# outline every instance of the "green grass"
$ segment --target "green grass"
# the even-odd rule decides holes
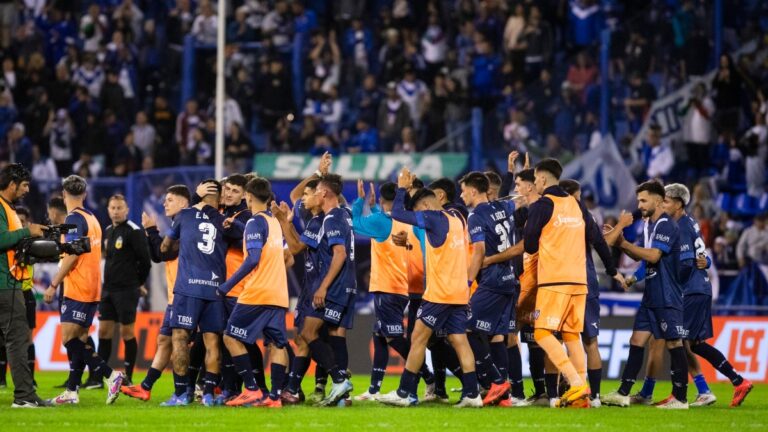
[[[165,374],[156,385],[152,401],[145,403],[121,396],[112,407],[104,404],[105,390],[82,390],[80,405],[33,410],[11,409],[12,389],[0,390],[0,431],[78,430],[82,432],[116,430],[200,431],[271,430],[298,431],[379,430],[405,432],[430,430],[436,432],[469,430],[474,432],[500,430],[542,431],[547,430],[572,431],[632,431],[655,432],[661,430],[768,431],[768,385],[757,385],[743,406],[737,409],[728,408],[732,392],[730,384],[716,384],[711,387],[720,399],[714,406],[683,411],[663,411],[651,407],[609,408],[585,410],[536,408],[461,410],[442,405],[424,405],[406,409],[381,406],[375,402],[357,403],[347,408],[286,407],[281,410],[257,408],[206,408],[197,406],[164,409],[157,405],[172,393],[170,374]],[[65,373],[37,373],[40,397],[53,397],[57,391],[52,387],[64,381]],[[669,382],[659,382],[655,396],[658,400],[665,397],[671,388]],[[355,376],[355,395],[367,389],[367,377]],[[392,390],[397,384],[397,376],[387,376],[384,391]],[[616,387],[616,382],[605,382],[603,389],[608,392]],[[305,380],[305,391],[312,389],[312,376]],[[452,380],[447,386],[459,386],[458,381]],[[690,395],[696,391],[691,385]]]

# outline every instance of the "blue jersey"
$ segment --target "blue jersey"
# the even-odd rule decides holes
[[[226,276],[226,261],[227,244],[224,238],[222,222],[225,218],[217,210],[207,205],[202,210],[192,207],[181,210],[174,219],[170,230],[169,237],[180,241],[177,278],[174,288],[174,293],[207,300],[214,300],[220,297],[216,288],[223,282]]]
[[[598,298],[600,290],[598,277],[595,266],[592,252],[592,248],[589,242],[587,244],[586,256],[587,268],[587,285],[588,291],[587,298]],[[592,216],[592,217],[594,221],[594,216]]]
[[[352,230],[352,221],[351,214],[348,210],[341,208],[334,208],[325,215],[322,222],[321,235],[318,251],[319,251],[320,271],[318,277],[321,282],[328,272],[333,256],[333,246],[342,245],[346,250],[345,262],[340,271],[329,287],[325,298],[335,303],[345,305],[356,295],[356,271],[354,261],[354,238]]]
[[[683,306],[682,287],[679,282],[678,275],[680,247],[680,238],[677,224],[665,213],[655,222],[647,221],[644,230],[645,248],[659,249],[663,254],[657,263],[646,262],[645,291],[643,297],[642,304],[648,307],[657,308],[672,308],[682,310]]]
[[[506,207],[499,202],[480,203],[469,215],[468,222],[470,239],[471,243],[485,242],[485,257],[498,254],[510,248],[513,232],[513,228],[510,222],[510,216],[507,212]],[[481,269],[477,277],[478,289],[487,289],[503,293],[514,293],[516,286],[515,275],[511,260],[503,263],[494,264],[485,268]]]
[[[693,263],[686,263],[691,266],[691,270],[686,280],[681,280],[683,287],[684,295],[699,294],[712,296],[712,287],[706,270],[697,268],[695,264],[695,260],[698,256],[706,254],[706,248],[700,232],[699,224],[688,215],[684,215],[678,221],[678,226],[680,241],[680,259],[683,263],[688,260],[693,260]]]
[[[313,295],[321,282],[319,275],[321,265],[320,260],[319,247],[324,215],[321,214],[311,217],[303,223],[304,228],[299,239],[307,246],[304,257],[305,261],[305,276],[302,295]]]

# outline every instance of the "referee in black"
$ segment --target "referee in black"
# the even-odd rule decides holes
[[[99,309],[99,336],[98,355],[108,363],[112,350],[115,322],[120,323],[120,335],[125,345],[125,371],[127,378],[131,380],[138,350],[134,326],[139,298],[146,293],[144,284],[149,274],[151,263],[147,238],[142,227],[128,219],[129,210],[125,197],[119,193],[110,197],[108,204],[108,211],[112,224],[105,230],[103,250],[105,260],[103,289]],[[86,383],[86,388],[99,388],[103,383]]]

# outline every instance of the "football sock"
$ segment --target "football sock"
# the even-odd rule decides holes
[[[328,343],[331,347],[333,351],[336,362],[338,367],[346,373],[348,367],[349,359],[347,346],[345,337],[337,336],[328,336]]]
[[[464,373],[461,380],[462,382],[462,397],[474,398],[478,396],[479,392],[477,376],[475,371]]]
[[[587,372],[588,381],[590,386],[591,394],[591,398],[594,399],[599,398],[602,374],[602,367],[597,369],[588,369]]]
[[[136,338],[132,338],[124,341],[125,355],[124,362],[125,372],[129,380],[132,380],[134,368],[136,361],[137,356],[138,346]]]
[[[558,388],[558,383],[559,373],[545,373],[544,378],[546,390],[547,397],[550,399],[559,397]]]
[[[90,336],[89,335],[85,343],[85,344],[89,346],[94,347],[96,346],[94,341],[92,337]],[[89,380],[91,377],[95,377],[93,374],[93,372],[87,364],[86,362],[86,366],[88,367],[89,373]]]
[[[502,384],[504,380],[493,362],[491,357],[489,344],[487,336],[474,333],[468,335],[471,348],[474,354],[477,371],[483,375],[487,375],[489,380],[496,384]]]
[[[404,368],[401,378],[400,385],[397,391],[398,396],[402,398],[408,397],[410,395],[415,395],[416,393],[418,383],[419,375],[408,370]]]
[[[235,378],[239,375],[235,368],[234,361],[228,350],[224,349],[222,353],[221,370],[221,376],[222,378],[220,386],[223,391],[227,391],[230,395],[236,393],[235,385],[237,380]],[[242,356],[248,356],[247,353]],[[249,363],[249,369],[250,367],[250,361]]]
[[[640,391],[640,395],[648,399],[651,399],[653,395],[655,387],[656,379],[651,377],[645,377],[642,387]]]
[[[571,387],[582,386],[584,382],[573,364],[569,359],[562,347],[560,343],[555,337],[550,330],[542,329],[534,329],[534,336],[536,341],[546,353],[548,357],[558,370],[565,375]]]
[[[190,382],[187,375],[179,375],[175,372],[173,373],[174,381],[175,394],[178,398],[186,393]],[[193,394],[188,394],[187,397],[193,396]]]
[[[271,382],[272,386],[271,391],[269,396],[273,400],[278,400],[285,383],[286,367],[285,365],[281,365],[273,362],[271,365]]]
[[[220,380],[220,375],[215,373],[210,372],[206,372],[204,380],[204,389],[203,394],[213,394],[216,387]]]
[[[319,339],[316,339],[309,343],[310,350],[315,361],[329,371],[331,377],[334,383],[340,383],[346,380],[347,378],[346,370],[341,370],[338,366],[334,357],[334,353],[329,344]]]
[[[242,378],[245,388],[252,391],[255,391],[259,389],[255,379],[248,354],[243,354],[241,355],[232,357],[232,361],[235,372]]]
[[[150,367],[144,380],[142,381],[141,386],[145,390],[150,391],[155,383],[160,377],[162,372],[160,370]]]
[[[97,352],[100,358],[101,358],[106,362],[108,362],[111,356],[112,348],[112,338],[99,338],[99,343]]]
[[[88,366],[94,379],[101,380],[108,377],[112,374],[113,370],[107,365],[105,361],[98,356],[94,351],[93,347],[86,345],[83,350],[83,357],[85,362]]]
[[[519,344],[512,347],[507,347],[505,353],[508,360],[508,378],[511,384],[511,390],[512,396],[519,399],[525,399],[524,391],[524,387],[522,371],[522,361]],[[502,347],[498,349],[504,349],[504,344],[502,343]]]
[[[691,346],[691,350],[696,354],[708,361],[712,366],[729,379],[734,386],[740,385],[743,381],[743,377],[736,372],[731,364],[720,351],[711,345],[705,342],[701,342]]]
[[[265,375],[264,370],[264,366],[263,355],[261,350],[259,346],[255,344],[247,344],[246,347],[250,358],[250,362],[257,385],[262,389],[266,389],[267,388]]]
[[[710,389],[706,381],[705,377],[701,374],[700,374],[693,377],[693,380],[697,389],[698,393],[699,394],[703,394],[710,393]]]
[[[529,369],[531,377],[533,381],[535,395],[544,395],[546,391],[544,376],[544,352],[536,343],[528,343],[529,353]],[[510,355],[510,362],[512,361],[512,357]]]
[[[672,392],[676,399],[683,403],[687,401],[688,366],[685,348],[681,346],[669,350],[670,353],[672,369],[671,374],[671,379],[673,384],[673,388]]]
[[[624,396],[629,395],[639,373],[643,363],[644,353],[644,347],[642,346],[630,345],[630,347],[627,361],[622,374],[621,383],[618,393]]]
[[[389,356],[387,343],[385,337],[374,335],[373,340],[374,352],[372,369],[370,385],[368,391],[371,394],[375,394],[379,392],[385,374]]]
[[[437,346],[430,347],[432,361],[434,380],[437,395],[447,395],[446,382],[446,376],[447,378],[445,363]]]
[[[76,391],[79,387],[82,377],[85,364],[83,357],[83,350],[84,344],[80,339],[75,338],[64,344],[67,351],[70,365],[70,370],[67,385],[67,390]]]
[[[294,360],[292,369],[289,377],[287,389],[290,393],[298,393],[301,387],[301,383],[304,376],[310,365],[310,360],[308,357],[300,356],[296,356]]]
[[[328,371],[321,366],[320,365],[316,365],[315,372],[315,382],[316,386],[324,386],[327,384],[328,376]]]

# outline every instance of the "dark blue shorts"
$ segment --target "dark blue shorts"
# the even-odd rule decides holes
[[[342,327],[348,329],[352,329],[354,316],[354,299],[352,299],[349,305],[343,305],[326,300],[324,309],[316,309],[312,307],[310,297],[310,306],[305,310],[306,314],[305,317],[312,317],[321,319],[326,323],[336,327]]]
[[[418,310],[422,302],[422,294],[409,294],[408,313],[408,324],[407,332],[409,338],[413,331],[417,318],[416,318]]]
[[[520,341],[527,344],[532,345],[537,345],[534,336],[534,326],[527,324],[521,327],[520,332]]]
[[[169,304],[166,308],[163,319],[161,327],[159,333],[165,336],[172,336],[171,321],[173,314],[173,305]]]
[[[518,333],[516,310],[517,302],[519,298],[519,289],[513,295],[512,303],[510,308],[508,320],[509,320],[508,333]]]
[[[247,305],[237,303],[227,323],[226,330],[226,335],[230,336],[246,344],[254,344],[261,334],[263,337],[265,345],[271,344],[279,348],[285,347],[288,343],[286,327],[286,317],[287,309],[275,306],[255,305]]]
[[[237,303],[237,297],[228,296],[224,296],[223,302],[225,317],[228,320],[232,313]]]
[[[479,288],[473,295],[470,300],[470,315],[466,329],[476,333],[488,335],[505,335],[509,333],[511,309],[514,303],[514,295],[491,291],[487,289]]]
[[[439,336],[443,335],[460,334],[466,333],[468,318],[469,320],[469,307],[465,305],[456,305],[432,303],[428,301],[422,301],[421,305],[417,313],[417,318],[436,333]]]
[[[179,328],[191,331],[199,328],[199,331],[203,333],[222,333],[225,327],[225,313],[223,300],[209,300],[191,297],[181,294],[174,295],[173,310],[173,319],[171,322],[171,328]]]
[[[655,339],[672,340],[681,339],[685,337],[685,332],[683,316],[683,311],[671,308],[651,308],[641,305],[638,310],[636,316],[633,330],[651,332]]]
[[[401,337],[405,334],[403,322],[406,307],[408,306],[409,300],[407,296],[388,293],[374,292],[374,305],[376,321],[374,325],[374,333],[388,338]]]
[[[592,297],[594,298],[587,297],[585,308],[584,321],[584,329],[582,333],[586,338],[594,338],[599,336],[600,318],[600,304],[599,297]]]
[[[686,339],[693,341],[703,341],[713,337],[712,316],[712,297],[703,294],[684,295],[684,324],[687,335]]]
[[[64,297],[61,307],[61,322],[71,323],[79,325],[85,328],[89,328],[92,324],[93,320],[98,308],[99,302],[81,302]]]
[[[294,326],[297,332],[297,334],[301,332],[306,317],[310,312],[312,308],[311,301],[311,297],[310,297],[303,294],[299,296],[295,309],[294,314]]]

